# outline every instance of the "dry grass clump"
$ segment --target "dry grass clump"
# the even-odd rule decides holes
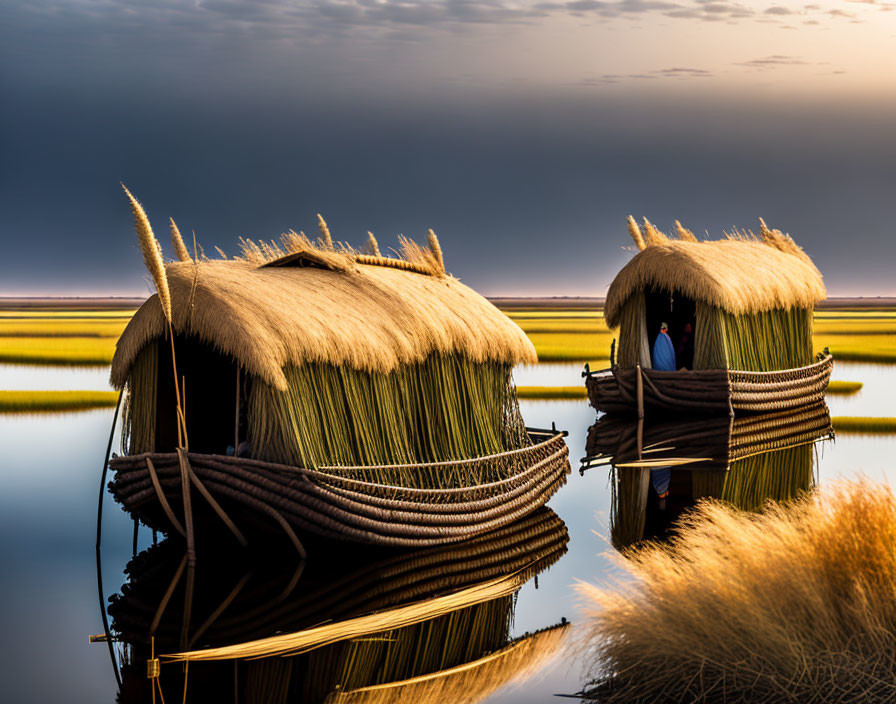
[[[896,498],[888,487],[866,480],[839,483],[784,506],[770,505],[764,514],[744,513],[717,503],[705,503],[685,519],[677,536],[669,545],[652,545],[618,559],[628,578],[605,588],[583,583],[578,589],[591,605],[591,622],[584,640],[596,659],[591,680],[585,687],[584,698],[609,702],[719,701],[882,702],[896,700]]]
[[[279,241],[257,241],[244,237],[239,238],[241,253],[237,258],[259,267],[271,264],[277,265],[279,261],[301,256],[314,265],[338,271],[347,271],[355,264],[385,266],[443,278],[447,274],[439,241],[432,229],[427,232],[427,246],[423,246],[403,235],[399,236],[399,251],[395,252],[396,256],[383,256],[375,236],[368,230],[368,240],[360,252],[347,243],[334,241],[325,219],[318,213],[319,237],[314,242],[302,232],[289,231],[281,235]]]

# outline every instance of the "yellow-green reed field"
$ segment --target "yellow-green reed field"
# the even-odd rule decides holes
[[[75,309],[67,308],[35,307],[0,309],[0,363],[105,366],[111,361],[116,340],[133,314],[134,310]],[[542,363],[590,363],[593,369],[609,365],[610,346],[615,336],[606,324],[600,307],[584,308],[542,303],[524,307],[508,307],[501,309],[523,329],[532,341]],[[827,346],[838,360],[886,363],[896,363],[896,309],[875,308],[843,310],[820,310],[815,313],[815,348],[819,351]],[[584,387],[521,387],[520,396],[527,399],[584,399]],[[861,387],[852,382],[832,382],[829,393],[856,393]],[[14,401],[0,407],[0,411],[29,410],[20,392]],[[42,409],[53,402],[44,396],[39,404]],[[59,399],[60,408],[72,399]]]

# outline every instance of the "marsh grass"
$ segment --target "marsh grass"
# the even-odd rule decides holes
[[[69,319],[65,318],[56,320],[47,318],[29,319],[4,319],[0,316],[0,338],[11,337],[106,337],[117,338],[125,328],[127,320],[117,320],[82,318],[84,319]]]
[[[581,644],[595,659],[582,697],[605,702],[722,701],[776,702],[781,701],[846,702],[893,701],[896,696],[896,499],[888,487],[863,480],[839,483],[784,506],[772,505],[762,514],[745,513],[719,503],[707,502],[685,518],[676,538],[668,545],[653,544],[616,559],[623,574],[618,582],[602,587],[581,583],[578,588],[591,611]]]
[[[854,394],[861,390],[864,385],[862,382],[846,381],[831,381],[826,389],[826,393],[842,395]]]
[[[598,360],[608,360],[612,336],[606,335],[575,333],[527,333],[537,352],[539,361],[544,362],[573,361],[592,362]]]
[[[874,434],[887,434],[896,433],[896,418],[892,417],[865,417],[839,416],[837,417],[832,417],[832,424],[836,432],[845,433]]]
[[[10,391],[0,390],[0,413],[23,413],[76,411],[115,406],[118,396],[118,392],[110,391],[34,391],[30,390],[18,391]]]
[[[111,362],[115,347],[115,338],[103,337],[45,337],[12,337],[0,338],[0,363],[87,366],[105,366]]]
[[[882,364],[896,364],[896,350],[843,348],[831,347],[831,351],[835,359],[841,361],[864,362]]]

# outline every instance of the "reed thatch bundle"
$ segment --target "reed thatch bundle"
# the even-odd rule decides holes
[[[249,401],[249,437],[258,458],[301,466],[410,464],[468,458],[498,453],[527,444],[525,428],[516,400],[509,365],[496,363],[476,364],[457,356],[434,355],[421,363],[403,367],[388,374],[369,373],[328,364],[310,364],[286,367],[287,389],[283,392],[264,384],[255,385]]]
[[[193,336],[237,361],[246,371],[278,389],[286,390],[285,366],[324,363],[365,371],[387,373],[405,365],[421,362],[433,354],[458,355],[477,363],[498,362],[513,365],[538,361],[533,346],[521,329],[481,296],[451,277],[423,275],[382,263],[360,263],[350,255],[319,250],[281,266],[259,266],[243,261],[208,261],[200,263],[198,281],[194,280],[196,267],[189,263],[169,263],[166,267],[173,310],[172,322],[175,333]],[[153,296],[139,309],[118,341],[110,378],[117,389],[126,381],[129,369],[144,346],[165,333],[165,319],[157,297]]]
[[[617,327],[622,308],[631,295],[650,289],[679,292],[696,301],[705,303],[736,315],[751,314],[778,309],[802,308],[809,309],[827,296],[821,275],[802,250],[789,237],[783,236],[767,242],[759,238],[737,239],[729,238],[713,241],[671,240],[650,225],[645,246],[619,273],[609,288],[604,312],[608,326]]]

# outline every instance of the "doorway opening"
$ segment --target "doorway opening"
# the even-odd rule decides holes
[[[668,333],[676,353],[676,369],[692,369],[694,358],[694,342],[696,334],[696,302],[677,291],[670,292],[651,288],[645,291],[646,321],[649,349],[652,350],[660,329],[660,325],[665,322],[668,326]]]
[[[247,404],[252,379],[244,373],[239,374],[234,360],[193,337],[175,336],[177,370],[185,400],[185,414],[190,451],[208,454],[225,454],[237,437],[241,441],[246,439]],[[176,401],[172,368],[170,344],[160,340],[158,344],[157,369],[158,387],[157,391],[155,448],[157,452],[173,451],[177,445]],[[237,392],[240,396],[239,419],[237,419]]]

